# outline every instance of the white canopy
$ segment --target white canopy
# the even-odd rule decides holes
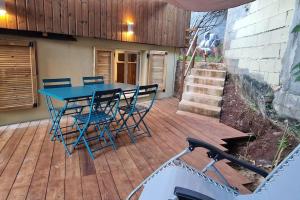
[[[247,3],[254,1],[255,0],[166,0],[170,3],[178,7],[182,8],[186,10],[197,11],[203,12],[220,10],[234,7]]]

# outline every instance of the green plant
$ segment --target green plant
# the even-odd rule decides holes
[[[292,70],[294,78],[295,76],[295,81],[300,81],[300,63],[296,64],[295,66],[293,66]],[[296,33],[300,32],[300,24],[297,25],[293,28],[292,33]]]
[[[284,132],[281,138],[278,142],[278,146],[277,151],[274,158],[273,163],[273,167],[276,167],[281,160],[282,154],[285,149],[289,146],[288,136],[289,124],[288,120],[285,121],[286,124]]]

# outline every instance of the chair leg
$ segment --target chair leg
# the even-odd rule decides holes
[[[117,148],[117,145],[115,139],[114,139],[110,130],[109,125],[107,125],[106,128],[107,132],[106,130],[106,135],[107,135],[112,145],[114,150],[118,149]]]
[[[130,117],[128,114],[127,117],[124,121],[123,123],[125,126],[128,132],[128,134],[132,143],[135,143],[135,141],[136,143],[135,138],[127,123],[127,122]]]
[[[60,128],[59,130],[61,138],[61,140],[68,155],[69,157],[71,154],[71,153],[68,148],[65,140],[62,132]]]
[[[80,141],[83,140],[84,145],[85,145],[88,152],[92,159],[94,160],[94,157],[92,151],[89,146],[89,144],[84,135],[85,135],[86,132],[88,128],[88,126],[85,126],[81,129],[79,125],[78,124],[77,122],[77,127],[80,133],[78,137],[75,142],[74,142],[72,146],[73,146],[73,150],[74,150]]]
[[[102,137],[104,142],[106,145],[107,141],[105,137],[103,137],[103,133],[104,129],[101,129],[98,123],[96,126],[95,124],[96,129],[99,129],[97,130],[99,131],[96,130],[97,134],[99,132],[98,136],[98,140],[101,141]]]
[[[88,152],[92,159],[93,161],[95,159],[93,154],[89,146],[88,142],[84,136],[84,134],[82,138],[86,147]]]
[[[61,130],[60,125],[60,121],[62,116],[60,116],[60,113],[58,113],[53,117],[55,117],[52,121],[52,125],[49,132],[50,135],[52,130],[53,132],[53,133],[51,137],[51,141],[55,141],[54,140],[55,137],[58,141],[59,139],[59,138],[57,134],[58,130],[62,131]]]
[[[132,114],[132,118],[135,124],[137,124],[137,120],[135,119],[134,114]],[[140,127],[138,125],[137,128],[135,125],[135,128],[133,130],[134,133],[136,128],[139,130],[140,130]]]
[[[148,127],[144,121],[145,116],[147,115],[148,111],[144,111],[146,112],[142,115],[139,111],[137,112],[140,118],[137,124],[138,127],[140,123],[144,123],[143,124],[146,129],[148,136],[151,137],[151,135],[150,131]]]
[[[147,131],[149,137],[151,137],[152,136],[149,129],[147,125],[144,121],[143,119],[142,122]]]
[[[132,143],[135,143],[135,139],[129,127],[128,126],[127,122],[130,117],[128,114],[126,117],[126,119],[124,119],[125,114],[121,115],[123,114],[120,114],[121,118],[121,119],[123,122],[120,128],[117,130],[116,135],[117,136],[118,134],[123,128],[125,126],[127,130],[129,136]]]

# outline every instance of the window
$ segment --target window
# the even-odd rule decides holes
[[[107,83],[111,83],[112,79],[112,51],[103,50],[97,49],[95,49],[95,62],[94,75],[99,75],[104,77],[104,82]]]
[[[115,79],[114,77],[115,82],[122,83],[132,84],[134,85],[138,83],[138,78],[139,58],[139,54],[138,52],[124,51],[116,51],[115,70]]]
[[[148,83],[151,84],[158,84],[159,87],[157,88],[161,91],[165,91],[166,83],[166,75],[167,65],[166,60],[167,52],[163,51],[150,51],[149,55],[149,59],[148,78]]]
[[[0,40],[0,111],[9,110],[13,110],[29,108],[36,107],[37,103],[37,76],[36,69],[35,50],[35,46],[33,42],[23,41],[14,41]]]

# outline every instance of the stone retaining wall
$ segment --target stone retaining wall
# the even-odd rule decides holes
[[[277,86],[280,84],[279,77],[282,67],[281,60],[284,54],[287,44],[291,20],[294,12],[295,0],[256,0],[254,2],[234,8],[228,10],[227,24],[225,36],[224,50],[225,56],[225,61],[228,66],[231,73],[237,73],[248,74],[260,81],[265,82],[273,86]]]

